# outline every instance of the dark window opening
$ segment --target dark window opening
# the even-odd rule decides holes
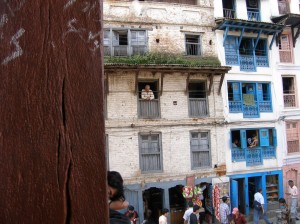
[[[158,81],[152,81],[148,82],[138,82],[138,86],[139,96],[140,100],[142,97],[141,98],[142,93],[141,95],[143,88],[145,91],[145,87],[148,85],[150,86],[150,90],[152,91],[154,95],[154,99],[158,99],[159,96],[158,91]]]
[[[197,83],[189,83],[189,98],[206,98],[206,83],[204,82],[201,82]]]
[[[127,33],[125,34],[119,34],[119,45],[128,45],[128,42]]]
[[[234,131],[231,132],[232,147],[235,148],[240,148],[241,146],[241,140],[240,131],[238,130]]]
[[[292,77],[284,77],[282,78],[283,86],[283,93],[286,94],[293,94],[295,93],[294,82],[294,78]]]
[[[234,9],[234,0],[222,0],[223,6],[223,8],[228,9]]]
[[[201,55],[201,49],[200,40],[200,36],[198,35],[186,35],[186,54],[189,55]]]
[[[266,40],[262,39],[260,39],[257,44],[255,51],[255,55],[260,56],[267,56],[267,52],[266,48],[267,48],[266,44]],[[256,41],[255,39],[254,41]]]
[[[247,38],[243,38],[242,40],[239,48],[240,54],[245,55],[253,55],[253,46],[252,39]]]
[[[186,207],[185,202],[186,201],[182,194],[182,188],[185,186],[179,185],[174,186],[176,187],[169,188],[169,199],[170,209],[171,213],[176,212],[184,211]]]

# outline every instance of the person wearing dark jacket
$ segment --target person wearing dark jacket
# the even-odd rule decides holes
[[[108,171],[107,176],[108,187],[108,191],[109,207],[110,207],[109,212],[109,216],[110,224],[130,224],[130,221],[128,217],[127,217],[123,214],[115,210],[120,210],[125,208],[128,206],[128,202],[125,200],[124,191],[123,181],[122,177],[119,172],[113,171]]]

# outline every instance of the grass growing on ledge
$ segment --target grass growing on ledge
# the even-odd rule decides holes
[[[144,55],[137,55],[125,57],[105,57],[104,59],[104,63],[128,64],[140,65],[145,64],[178,64],[196,66],[221,66],[220,62],[217,57],[185,57],[181,55],[177,54],[165,53],[148,53]]]

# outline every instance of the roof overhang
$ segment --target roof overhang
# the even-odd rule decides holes
[[[138,64],[140,65],[132,64],[123,64],[108,63],[104,64],[104,73],[106,74],[118,72],[126,72],[130,71],[136,73],[137,76],[140,71],[146,71],[154,73],[161,73],[162,75],[166,74],[175,73],[181,73],[187,75],[187,80],[189,80],[189,76],[195,74],[201,74],[209,76],[210,78],[209,94],[210,94],[212,87],[213,82],[212,82],[214,75],[221,75],[220,83],[219,85],[218,94],[220,94],[225,75],[232,68],[228,66],[197,66],[177,64]]]
[[[225,45],[226,38],[229,31],[239,31],[240,33],[240,38],[239,42],[240,44],[242,38],[243,38],[244,33],[257,33],[257,39],[259,39],[261,34],[270,35],[274,36],[273,37],[269,47],[271,49],[273,43],[276,36],[281,32],[282,32],[284,25],[280,24],[268,23],[264,22],[250,21],[246,20],[236,19],[220,18],[222,19],[216,19],[215,21],[217,25],[214,30],[224,30],[225,32],[224,38],[223,41],[223,45]]]
[[[300,14],[294,14],[290,13],[284,15],[272,18],[271,20],[275,23],[283,25],[286,27],[291,27],[293,43],[293,47],[295,47],[296,41],[299,36],[300,32]]]

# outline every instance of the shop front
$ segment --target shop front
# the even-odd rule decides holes
[[[277,171],[260,172],[234,175],[230,176],[231,205],[233,209],[233,207],[238,207],[240,211],[244,214],[248,215],[253,208],[254,194],[260,189],[262,189],[262,193],[264,197],[265,201],[265,205],[269,211],[270,210],[277,209],[279,205],[278,200],[279,198],[284,196],[283,191],[283,178],[281,170],[275,170]]]

